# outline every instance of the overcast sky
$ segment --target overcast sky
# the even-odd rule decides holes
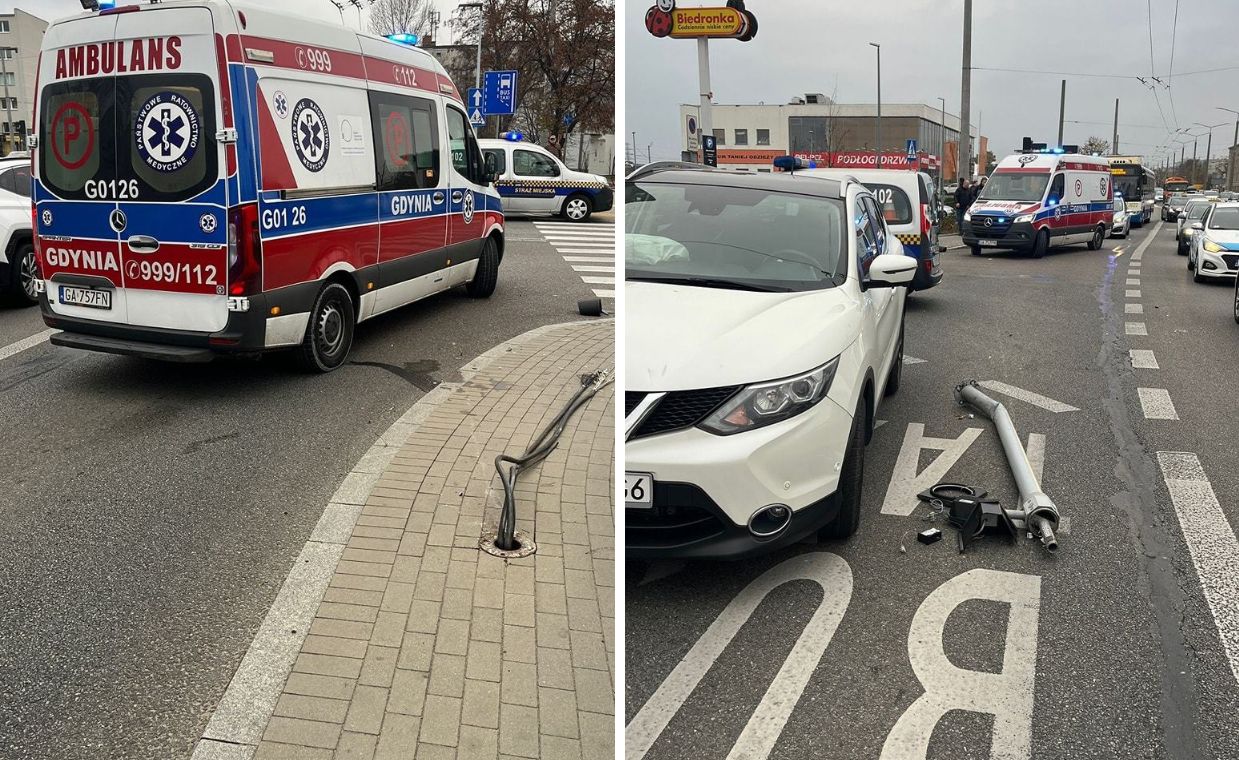
[[[81,0],[0,0],[0,12],[9,12],[16,7],[49,21],[57,18],[82,12]],[[340,23],[340,13],[329,0],[245,0],[245,4],[275,8],[294,9],[302,15]],[[450,31],[445,24],[457,4],[456,0],[431,0],[443,15],[438,37],[442,40],[450,40]],[[359,27],[357,10],[349,5],[349,0],[340,0],[345,5],[344,18],[347,25],[355,29]],[[147,0],[118,0],[120,5],[144,4]]]
[[[845,103],[876,102],[875,51],[867,42],[882,44],[882,101],[923,103],[937,108],[943,96],[949,113],[959,114],[963,0],[867,0],[825,3],[820,0],[749,0],[745,6],[759,19],[758,37],[748,42],[711,40],[711,79],[716,103],[783,103],[808,91],[831,95],[838,81],[837,101]],[[1148,76],[1150,71],[1148,0],[976,0],[974,4],[972,66]],[[1228,125],[1214,130],[1213,156],[1220,156],[1234,135],[1235,115],[1216,109],[1217,105],[1239,110],[1239,3],[1235,0],[1179,0],[1172,87],[1157,90],[1170,132],[1197,122]],[[626,52],[626,112],[629,147],[634,129],[642,159],[650,142],[654,159],[679,159],[679,103],[697,103],[696,41],[653,38],[644,28],[644,15],[652,0],[630,0],[625,12]],[[971,119],[1000,158],[1017,146],[1023,135],[1052,143],[1056,138],[1061,76],[974,70],[972,77]],[[1134,79],[1068,76],[1065,143],[1083,143],[1091,134],[1111,138],[1114,98],[1120,98],[1120,149],[1149,155],[1169,139],[1152,92]],[[1153,70],[1165,81],[1169,72],[1176,0],[1152,0]],[[1186,72],[1233,66],[1231,71],[1193,75]],[[683,0],[681,7],[724,4],[697,0]]]

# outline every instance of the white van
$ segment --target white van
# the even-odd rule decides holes
[[[477,298],[494,291],[504,243],[501,205],[455,85],[428,52],[298,16],[222,0],[186,0],[84,13],[50,24],[42,41],[35,111],[34,213],[44,321],[64,331],[50,338],[56,345],[179,361],[206,361],[218,353],[252,353],[296,347],[308,368],[326,372],[345,363],[357,322],[449,288],[463,285]]]
[[[925,172],[898,170],[820,168],[803,170],[796,173],[806,176],[815,176],[839,180],[854,179],[868,188],[879,202],[885,222],[903,245],[904,254],[917,259],[918,267],[910,289],[916,291],[928,289],[939,283],[943,276],[939,255],[941,251],[938,241],[941,205],[931,177]]]
[[[960,227],[964,244],[977,256],[986,248],[1012,249],[1031,253],[1036,258],[1042,257],[1050,247],[1085,242],[1092,251],[1102,246],[1112,221],[1113,192],[1108,158],[1057,152],[1026,152],[1001,159],[980,195],[962,216]]]
[[[570,221],[585,222],[593,213],[611,210],[613,203],[613,192],[605,177],[569,169],[555,156],[541,146],[524,141],[520,133],[505,133],[504,139],[480,139],[479,144],[488,161],[494,160],[497,177],[496,186],[501,196],[504,213],[559,215]]]

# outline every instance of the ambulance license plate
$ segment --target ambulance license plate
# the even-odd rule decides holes
[[[997,240],[978,240],[978,245],[985,247],[995,247],[999,244]]]
[[[61,285],[59,289],[59,300],[63,304],[110,310],[112,306],[112,291],[108,290]]]
[[[653,476],[648,473],[642,473],[626,472],[624,495],[626,509],[652,509],[652,496]]]

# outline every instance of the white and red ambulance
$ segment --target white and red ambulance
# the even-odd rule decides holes
[[[960,227],[964,244],[977,256],[988,248],[1020,250],[1040,259],[1050,247],[1086,242],[1090,250],[1100,249],[1106,237],[1112,218],[1112,189],[1109,163],[1107,158],[1063,152],[1061,148],[1010,155],[999,162],[979,197],[962,217]]]
[[[44,322],[63,331],[50,338],[57,345],[178,361],[205,361],[220,353],[252,353],[296,347],[308,368],[328,372],[345,362],[357,322],[458,285],[479,298],[493,293],[504,244],[501,204],[456,88],[437,60],[423,50],[327,24],[225,0],[189,0],[102,10],[57,21],[47,28],[40,56],[35,114],[34,217]]]

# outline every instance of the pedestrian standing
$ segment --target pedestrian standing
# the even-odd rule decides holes
[[[960,217],[967,211],[972,201],[972,197],[971,184],[968,178],[961,178],[955,194],[957,212]]]

